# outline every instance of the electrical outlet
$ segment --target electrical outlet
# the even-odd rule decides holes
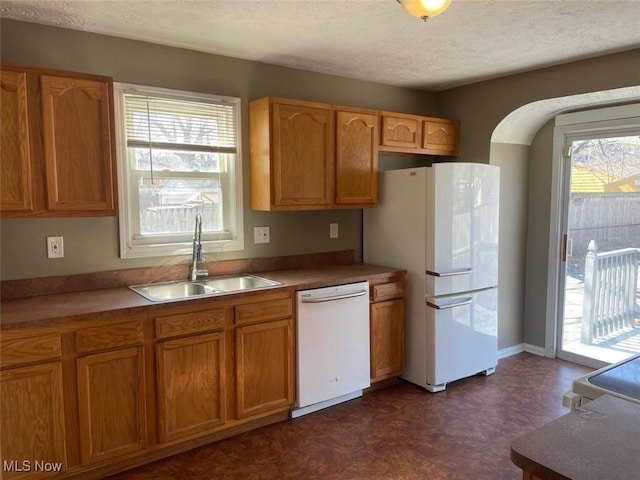
[[[270,226],[264,226],[262,227],[254,227],[254,244],[266,243],[270,243]]]
[[[47,258],[64,258],[64,250],[63,239],[62,235],[57,237],[47,237]]]
[[[338,223],[330,223],[330,227],[329,238],[334,239],[339,237],[338,228]]]

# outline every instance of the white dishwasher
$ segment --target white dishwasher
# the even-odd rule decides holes
[[[361,396],[363,388],[370,387],[369,318],[368,282],[353,283],[297,292],[297,408],[292,411],[293,418],[303,415]]]

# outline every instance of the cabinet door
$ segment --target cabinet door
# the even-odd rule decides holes
[[[1,75],[0,101],[1,117],[1,137],[0,162],[2,173],[0,177],[0,211],[29,213],[34,210],[32,183],[31,144],[29,125],[29,113],[27,99],[27,73],[2,70]]]
[[[380,150],[404,152],[417,152],[420,146],[421,132],[421,119],[417,116],[395,113],[381,112],[381,146]]]
[[[110,85],[106,82],[44,75],[41,79],[45,163],[47,182],[47,210],[61,212],[81,212],[92,214],[115,214],[114,181],[114,165],[112,155],[112,149]]]
[[[214,428],[224,424],[226,420],[225,405],[225,366],[224,331],[180,339],[165,341],[157,344],[158,432],[160,442],[165,442]]]
[[[291,323],[291,319],[287,319],[240,327],[236,328],[236,413],[239,419],[256,414],[290,407],[293,403],[293,345]]]
[[[3,371],[0,375],[0,450],[0,460],[2,464],[2,479],[33,479],[46,477],[55,474],[36,470],[36,462],[49,464],[58,472],[65,469],[65,440],[63,402],[62,371],[61,362],[55,362]]]
[[[77,359],[78,376],[81,452],[83,464],[90,464],[103,461],[145,448],[146,444],[145,426],[144,365],[143,347],[132,347],[125,349],[82,357]]]
[[[372,206],[377,203],[377,169],[378,147],[378,116],[376,111],[368,113],[344,109],[336,110],[336,203],[346,205],[350,204]]]
[[[397,299],[389,301],[370,304],[370,327],[371,343],[370,347],[371,357],[371,382],[398,375],[403,372],[404,364],[404,299]]]
[[[447,120],[430,119],[423,121],[422,149],[427,153],[438,155],[457,155],[458,147],[458,123]]]
[[[289,206],[296,207],[328,205],[332,203],[334,190],[334,175],[332,141],[333,132],[330,105],[325,108],[276,103],[272,104],[272,137],[273,145],[272,160],[273,188],[274,196],[273,201],[276,206]]]

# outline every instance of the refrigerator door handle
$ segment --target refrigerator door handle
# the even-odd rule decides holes
[[[431,302],[428,300],[426,301],[427,305],[437,310],[442,310],[454,308],[470,304],[474,301],[472,297],[462,297],[459,301],[445,304],[441,305]]]
[[[437,277],[446,277],[462,275],[468,275],[474,272],[472,268],[465,268],[463,269],[459,269],[446,272],[438,272],[434,271],[426,270],[426,274]]]

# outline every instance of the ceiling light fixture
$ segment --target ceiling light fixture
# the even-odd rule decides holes
[[[447,9],[452,0],[397,0],[406,11],[411,15],[415,17],[420,18],[425,21],[429,18],[439,15]]]

